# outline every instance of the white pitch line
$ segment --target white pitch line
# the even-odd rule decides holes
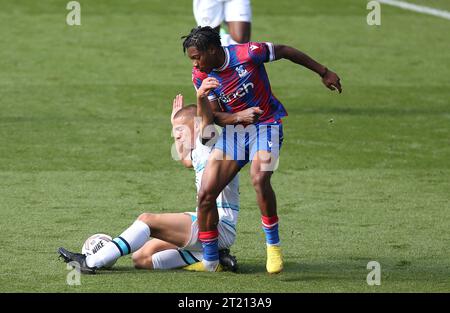
[[[392,0],[378,0],[378,2],[408,10],[431,15],[439,17],[450,20],[450,12],[448,11],[437,9],[432,8],[424,6],[408,3],[408,2]]]

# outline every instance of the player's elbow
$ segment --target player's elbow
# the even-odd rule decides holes
[[[278,45],[274,45],[275,59],[276,60],[277,60],[285,58],[289,58],[289,52],[291,48],[289,46],[281,44],[276,44]]]
[[[184,167],[189,168],[193,168],[193,165],[191,160],[181,160],[181,164],[182,163]]]

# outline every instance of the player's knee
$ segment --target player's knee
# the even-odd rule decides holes
[[[148,255],[143,255],[142,253],[136,252],[132,254],[132,260],[135,268],[140,269],[152,269],[152,257]]]
[[[153,222],[155,218],[155,214],[149,213],[142,213],[138,218],[138,220],[143,222],[147,224],[148,225],[152,224],[152,220]]]
[[[133,265],[137,268],[139,268],[139,266],[141,262],[141,254],[138,252],[136,252],[132,254],[132,259]]]

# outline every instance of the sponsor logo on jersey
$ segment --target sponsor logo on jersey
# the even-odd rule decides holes
[[[236,69],[235,69],[237,72],[240,78],[244,77],[244,76],[248,75],[248,72],[243,65],[239,65],[241,66],[236,67]]]
[[[251,51],[253,51],[259,48],[259,47],[255,45],[251,45],[250,48]]]
[[[246,95],[254,88],[254,84],[250,82],[249,83],[245,83],[239,88],[234,92],[227,94],[221,93],[219,97],[220,101],[224,103],[229,103],[234,100],[240,98],[244,97]]]

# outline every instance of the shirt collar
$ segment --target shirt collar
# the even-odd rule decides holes
[[[229,51],[227,47],[222,47],[223,50],[225,54],[225,60],[222,66],[216,69],[213,69],[213,71],[221,71],[225,70],[228,66],[230,61],[230,56]]]

